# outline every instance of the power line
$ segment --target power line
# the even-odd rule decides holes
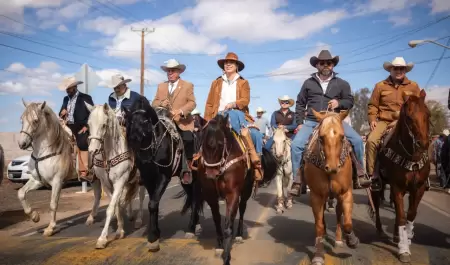
[[[447,49],[444,48],[442,53],[440,57],[431,74],[425,86],[425,89],[427,89],[429,84],[433,78],[438,69],[443,58],[447,50]],[[450,45],[450,37],[447,42],[447,46]]]

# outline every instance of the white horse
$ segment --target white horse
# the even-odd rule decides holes
[[[107,104],[96,106],[92,106],[85,102],[85,104],[91,113],[88,122],[90,134],[89,139],[89,151],[91,156],[93,156],[93,166],[96,177],[101,181],[102,185],[106,192],[111,198],[106,213],[106,219],[104,227],[100,236],[97,241],[96,248],[105,248],[108,241],[107,237],[111,220],[114,214],[116,215],[118,226],[116,233],[116,238],[123,238],[125,234],[124,227],[124,211],[127,204],[130,208],[139,186],[139,185],[132,155],[127,146],[126,140],[114,111]],[[101,195],[100,190],[94,191],[95,199],[93,209],[86,222],[88,224],[92,224],[97,213],[98,208]]]
[[[29,191],[38,189],[43,186],[52,187],[50,206],[51,218],[48,226],[44,231],[44,236],[52,236],[56,223],[56,213],[60,195],[61,189],[65,181],[77,178],[77,171],[74,166],[72,157],[71,146],[68,136],[59,121],[58,117],[46,103],[27,103],[22,99],[25,109],[21,117],[22,125],[19,141],[19,147],[24,150],[32,147],[33,149],[28,167],[31,177],[23,187],[18,192],[18,197],[23,207],[25,213],[30,217],[33,222],[39,222],[40,218],[39,214],[36,210],[32,210],[26,199],[26,195]]]
[[[273,138],[274,142],[272,148],[272,152],[278,162],[277,175],[276,174],[277,196],[277,203],[276,207],[277,213],[284,213],[284,208],[288,209],[292,208],[292,196],[290,193],[290,188],[292,185],[293,180],[293,176],[291,158],[291,140],[286,135],[283,129],[278,128],[275,129]]]

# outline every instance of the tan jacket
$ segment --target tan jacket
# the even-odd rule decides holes
[[[220,102],[223,80],[221,76],[212,82],[211,86],[205,106],[204,119],[208,121],[215,117],[218,113]],[[255,121],[249,113],[250,93],[250,87],[248,81],[241,77],[237,80],[236,89],[236,108],[244,112],[246,116],[246,120],[253,123]]]
[[[404,91],[408,91],[414,93],[418,95],[420,93],[420,89],[417,83],[408,79],[405,77],[402,83],[396,87],[392,82],[390,76],[388,78],[376,84],[371,96],[370,100],[368,104],[368,119],[369,123],[373,121],[382,120],[388,122],[392,122],[394,113],[400,110],[404,102],[403,93]]]
[[[180,110],[183,112],[183,116],[177,116],[174,120],[177,124],[180,129],[184,131],[194,131],[194,119],[190,114],[196,107],[196,100],[195,98],[193,84],[185,80],[179,79],[178,86],[172,93],[172,95],[169,95],[168,81],[158,85],[157,91],[154,99],[152,103],[152,107],[157,107],[161,106],[162,100],[169,99],[172,110]]]

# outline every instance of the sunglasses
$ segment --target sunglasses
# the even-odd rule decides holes
[[[319,64],[320,66],[329,65],[333,65],[333,62],[331,61],[320,61]]]
[[[281,104],[289,104],[289,101],[281,101]]]
[[[406,67],[401,67],[403,66],[397,67],[394,66],[393,69],[395,71],[406,71]]]

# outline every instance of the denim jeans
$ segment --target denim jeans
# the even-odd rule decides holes
[[[294,179],[295,182],[299,182],[301,181],[296,179],[298,169],[299,169],[302,158],[303,152],[305,148],[310,136],[315,128],[318,124],[318,122],[306,120],[301,128],[295,136],[291,146],[291,157],[293,165]],[[363,165],[364,153],[364,147],[362,139],[360,135],[350,126],[343,121],[344,133],[346,137],[352,145],[356,158],[361,165]]]
[[[239,110],[233,110],[230,110],[219,113],[220,114],[228,114],[230,126],[237,134],[240,134],[241,127],[242,128],[246,127],[251,124],[245,119],[245,113]],[[263,142],[263,135],[261,132],[254,128],[250,128],[249,130],[255,149],[258,154],[262,154]]]

